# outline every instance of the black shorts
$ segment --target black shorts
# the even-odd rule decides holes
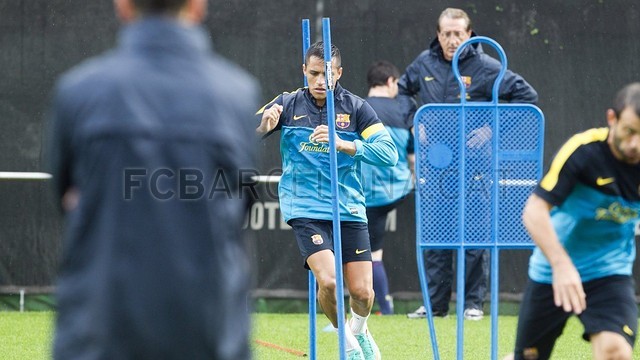
[[[288,223],[293,229],[304,263],[304,267],[308,269],[307,258],[311,255],[319,251],[327,249],[333,251],[333,222],[328,220],[319,220],[304,218],[296,218],[288,221]],[[360,261],[371,261],[371,252],[367,224],[363,222],[343,221],[341,225],[342,261],[344,263]]]
[[[587,309],[578,316],[584,327],[583,339],[589,341],[591,334],[608,331],[622,335],[633,348],[636,339],[638,310],[635,301],[635,288],[633,280],[630,276],[617,275],[594,280],[583,283],[583,287],[586,294]],[[515,349],[515,359],[549,359],[556,340],[561,334],[568,319],[574,313],[567,313],[560,307],[554,305],[552,285],[539,283],[529,280],[522,302],[519,316]]]
[[[366,210],[368,221],[369,234],[371,246],[371,251],[376,251],[382,249],[386,232],[386,222],[388,213],[395,209],[398,206],[406,199],[406,195],[391,203],[383,206],[367,207]]]

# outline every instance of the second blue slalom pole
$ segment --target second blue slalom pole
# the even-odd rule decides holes
[[[345,324],[344,319],[345,311],[343,281],[341,232],[340,225],[340,219],[337,156],[335,140],[336,135],[335,122],[334,85],[333,83],[331,41],[330,22],[330,18],[323,18],[322,24],[323,30],[324,57],[325,65],[325,74],[327,93],[326,101],[327,113],[327,121],[329,132],[329,148],[331,180],[332,207],[333,219],[333,234],[335,261],[337,308],[340,360],[345,359],[346,352],[345,341]]]

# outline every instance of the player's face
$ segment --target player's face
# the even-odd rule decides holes
[[[308,63],[303,65],[303,72],[307,79],[309,89],[310,93],[314,98],[319,106],[323,106],[326,100],[327,88],[326,90],[325,67],[324,60],[314,56],[310,56]],[[337,83],[342,74],[342,67],[338,67],[336,59],[332,59],[332,64],[333,86]]]
[[[461,18],[454,19],[447,17],[445,17],[440,20],[438,35],[438,40],[443,51],[444,58],[449,61],[451,61],[456,51],[460,44],[470,38],[471,34],[471,30],[467,30],[468,25],[466,20]]]
[[[609,110],[607,114],[610,130],[609,144],[616,158],[624,162],[631,164],[636,164],[640,163],[640,118],[631,107],[626,107],[617,119],[613,110]]]

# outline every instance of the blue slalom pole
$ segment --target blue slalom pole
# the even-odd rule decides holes
[[[419,279],[420,279],[424,306],[427,314],[427,323],[428,325],[434,360],[440,360],[436,334],[428,285],[428,281],[425,274],[424,249],[419,244],[416,249]],[[416,191],[416,196],[419,200],[419,191]],[[420,227],[418,227],[418,234],[422,233]],[[417,210],[416,212],[416,216],[421,216]],[[417,161],[415,166],[419,166]],[[421,235],[417,235],[419,240]]]
[[[464,313],[465,291],[465,255],[466,253],[463,241],[457,251],[457,286],[456,303],[457,325],[457,337],[456,354],[458,360],[464,360]],[[464,228],[460,230],[463,235],[464,233]]]
[[[498,360],[498,331],[499,291],[499,249],[496,243],[491,249],[491,263],[492,261],[491,270],[491,360]]]
[[[464,360],[464,323],[465,279],[465,261],[466,257],[465,238],[465,214],[466,184],[466,141],[464,136],[460,136],[459,143],[459,148],[461,151],[461,159],[459,181],[459,214],[460,218],[459,227],[460,240],[457,252],[456,280],[457,282],[456,297],[457,332],[456,355],[458,360]],[[464,134],[466,129],[466,115],[465,110],[466,98],[465,87],[461,88],[460,129],[460,134]],[[455,52],[453,62],[455,62],[454,67],[454,74],[457,74],[457,64],[460,48]]]
[[[336,132],[335,127],[335,115],[334,90],[332,68],[331,43],[330,22],[329,17],[322,20],[326,85],[327,91],[326,103],[327,111],[327,120],[329,132],[329,147],[331,182],[332,203],[333,221],[333,234],[335,261],[336,283],[337,308],[340,360],[346,359],[344,319],[345,311],[343,281],[341,233],[340,223],[338,178],[337,167],[337,153],[335,141]]]
[[[308,292],[309,302],[308,306],[309,316],[309,356],[310,360],[316,360],[317,352],[317,314],[316,305],[317,301],[316,286],[316,280],[312,271],[308,270]],[[310,46],[310,28],[309,19],[302,19],[302,56],[303,64],[305,61],[307,51]],[[308,85],[306,76],[303,76],[303,81],[304,87]]]
[[[494,122],[492,140],[492,177],[492,194],[491,213],[492,217],[491,232],[493,243],[491,250],[491,320],[491,360],[497,360],[498,356],[498,322],[499,292],[499,251],[498,247],[499,237],[499,196],[500,192],[499,185],[500,175],[499,171],[500,157],[498,141],[501,137],[501,132],[500,119],[498,106],[499,102],[499,86],[502,81],[508,65],[506,54],[500,45],[488,37],[485,41],[489,43],[498,53],[502,66],[493,86],[492,93],[492,101],[494,105]]]
[[[303,47],[302,58],[304,64],[306,57],[306,53],[308,49],[310,46],[310,24],[309,19],[302,19],[302,49]],[[304,74],[303,79],[304,86],[307,86],[308,84],[306,76]]]

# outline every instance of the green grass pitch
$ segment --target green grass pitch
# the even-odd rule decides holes
[[[0,359],[8,360],[39,359],[50,359],[53,330],[54,312],[0,312]],[[252,341],[255,360],[283,360],[302,358],[299,354],[308,352],[308,318],[306,314],[259,314],[253,316],[253,330]],[[427,324],[426,320],[411,320],[402,315],[370,317],[369,326],[380,348],[385,359],[394,360],[432,359]],[[582,327],[577,318],[571,318],[554,351],[554,359],[591,359],[591,345],[581,339]],[[490,318],[486,317],[478,322],[465,321],[465,359],[478,360],[490,359]],[[456,359],[456,316],[446,318],[435,318],[441,360]],[[318,359],[337,359],[337,334],[321,331],[329,322],[319,313],[318,318]],[[516,316],[499,316],[499,358],[508,353],[513,346],[517,320]],[[634,358],[640,358],[640,351],[636,348]]]

